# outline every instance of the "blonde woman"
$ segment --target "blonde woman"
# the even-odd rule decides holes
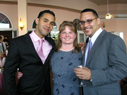
[[[78,84],[79,82],[78,78],[74,72],[74,67],[75,69],[76,65],[80,65],[82,61],[82,52],[79,47],[77,41],[77,31],[73,22],[67,21],[65,21],[60,25],[59,30],[60,31],[56,45],[56,51],[53,55],[51,59],[51,63],[52,71],[54,76],[54,80],[53,95],[79,95],[79,88]]]

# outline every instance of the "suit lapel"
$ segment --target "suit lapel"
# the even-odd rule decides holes
[[[86,67],[90,62],[91,60],[94,55],[94,53],[95,53],[97,48],[98,48],[101,43],[101,41],[102,41],[104,36],[106,32],[104,29],[99,36],[97,38],[94,44],[91,49],[90,54],[89,52],[89,56],[86,63]]]
[[[33,55],[37,58],[39,59],[37,60],[40,60],[42,62],[35,49],[32,41],[29,35],[31,33],[26,33],[28,34],[24,35],[24,39],[27,46]],[[45,59],[45,64],[47,60],[48,59],[52,56],[50,56],[49,55],[53,55],[51,54],[54,52],[55,48],[55,44],[51,38],[47,37],[45,37],[45,41],[46,39],[52,47],[51,51],[53,51],[49,53],[49,54],[46,60]]]
[[[29,35],[31,33],[27,33],[24,37],[25,42],[27,46],[31,52],[36,58],[40,59],[40,62],[41,60],[37,53],[35,49],[32,41]]]
[[[55,43],[51,38],[47,37],[45,37],[45,41],[46,39],[52,47],[52,48],[47,57],[45,61],[45,64],[47,62],[50,57],[51,59],[51,55],[54,53],[55,49]]]

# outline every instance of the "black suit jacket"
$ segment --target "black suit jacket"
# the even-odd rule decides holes
[[[53,53],[55,49],[55,45],[54,41],[50,38],[49,37],[45,37],[45,38],[52,46],[53,47],[48,56],[44,64],[42,64],[42,62],[36,51],[29,35],[29,33],[26,33],[28,34],[16,38],[11,41],[9,48],[9,50],[5,65],[4,66],[4,71],[3,73],[4,77],[4,81],[5,85],[8,95],[49,95],[51,94],[50,79],[50,64],[49,64],[51,56]],[[23,75],[19,81],[18,87],[17,85],[16,87],[15,74],[17,71],[17,67],[23,74]]]

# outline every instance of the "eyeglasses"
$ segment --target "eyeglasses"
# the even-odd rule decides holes
[[[93,20],[98,19],[96,18],[92,19],[88,19],[85,21],[79,21],[80,26],[81,25],[82,25],[86,24],[84,23],[91,24]]]

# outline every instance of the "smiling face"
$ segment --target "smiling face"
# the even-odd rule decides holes
[[[65,28],[60,34],[60,38],[62,42],[62,44],[72,44],[72,46],[74,41],[76,37],[76,36],[75,32],[71,30],[69,26],[65,26]]]
[[[36,21],[35,19],[37,26],[36,24],[36,28],[35,33],[41,38],[42,38],[48,35],[51,31],[52,30],[55,23],[55,17],[52,15],[48,13],[44,13],[40,18],[36,18]]]
[[[83,23],[80,25],[82,30],[83,30],[83,31],[87,36],[92,37],[97,30],[99,29],[100,19],[101,18],[96,18],[93,14],[92,12],[83,12],[85,13],[81,13],[80,18],[80,22],[85,22],[83,25]],[[89,20],[93,20],[89,23],[89,22],[87,24],[87,21],[91,21]]]

